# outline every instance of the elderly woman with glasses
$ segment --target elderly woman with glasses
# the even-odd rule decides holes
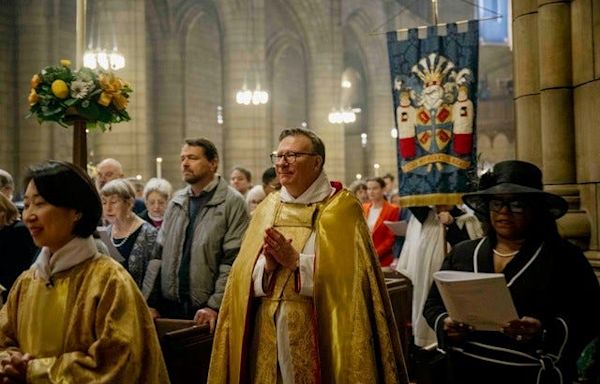
[[[169,379],[154,326],[145,302],[134,281],[124,268],[108,256],[98,253],[92,235],[100,218],[102,209],[97,190],[90,178],[80,169],[69,163],[51,161],[30,168],[26,177],[23,219],[36,245],[42,248],[35,264],[17,279],[5,305],[0,312],[0,383],[168,383]]]
[[[437,333],[438,347],[448,352],[450,375],[454,383],[569,383],[576,379],[576,359],[583,348],[598,332],[600,321],[600,290],[597,279],[588,261],[580,250],[560,237],[555,220],[567,212],[567,202],[560,197],[543,191],[542,173],[535,165],[520,161],[504,161],[496,165],[493,171],[482,176],[479,192],[463,195],[463,201],[481,215],[488,228],[487,235],[481,239],[459,243],[445,259],[442,270],[503,273],[519,317],[492,331],[481,331],[467,324],[458,323],[449,317],[436,286],[432,286],[424,311],[428,323]]]
[[[135,200],[135,192],[132,185],[126,179],[115,179],[105,184],[100,191],[104,217],[109,223],[107,229],[111,243],[118,251],[120,255],[111,255],[130,272],[133,278],[141,289],[147,267],[151,259],[156,242],[157,230],[154,226],[143,220],[131,211]]]

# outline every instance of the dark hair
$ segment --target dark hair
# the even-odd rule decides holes
[[[199,147],[203,148],[204,152],[204,156],[210,161],[218,159],[218,152],[215,146],[209,139],[205,138],[189,138],[184,140],[186,145],[192,146]]]
[[[394,177],[391,173],[387,173],[383,176],[383,180],[384,179],[388,178],[393,182],[395,178]]]
[[[307,137],[311,142],[312,146],[312,150],[322,158],[321,168],[323,168],[325,161],[325,147],[323,141],[313,132],[309,130],[301,128],[288,128],[290,129],[285,129],[280,133],[279,140],[280,141],[289,136],[299,136],[299,135]]]
[[[263,172],[262,177],[262,183],[265,185],[269,184],[269,183],[277,177],[275,168],[273,167],[269,167]]]
[[[249,182],[251,182],[251,176],[252,178],[251,172],[247,169],[241,166],[234,166],[232,169],[231,173],[232,173],[237,170],[238,171],[242,173],[248,181]]]
[[[366,180],[367,184],[369,182],[376,182],[382,187],[380,188],[385,188],[386,183],[385,182],[382,177],[371,177]]]
[[[24,185],[27,186],[32,180],[38,192],[48,203],[58,207],[74,209],[81,214],[81,218],[75,223],[72,234],[82,238],[89,237],[94,232],[102,214],[102,205],[95,185],[86,173],[80,168],[70,163],[61,161],[50,161],[30,166],[24,179]]]

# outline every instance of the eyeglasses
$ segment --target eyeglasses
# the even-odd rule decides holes
[[[515,199],[491,199],[489,202],[489,209],[495,212],[500,212],[505,205],[511,213],[523,213],[528,204],[525,200],[519,199],[513,198]]]
[[[282,159],[286,162],[286,163],[291,164],[295,163],[297,157],[304,156],[317,156],[319,155],[315,153],[295,152],[286,152],[288,153],[280,154],[274,153],[270,154],[270,157],[271,161],[274,165],[280,163]]]

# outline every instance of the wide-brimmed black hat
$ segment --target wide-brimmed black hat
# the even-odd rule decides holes
[[[564,215],[568,209],[568,204],[562,197],[543,191],[542,173],[538,167],[533,164],[527,162],[515,160],[511,160],[501,162],[495,165],[491,171],[484,173],[481,177],[479,185],[479,191],[463,195],[462,199],[466,205],[486,217],[489,211],[488,205],[491,197],[497,195],[523,195],[534,198],[544,204],[554,218],[558,218]]]

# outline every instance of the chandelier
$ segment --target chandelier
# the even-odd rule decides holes
[[[351,109],[347,109],[337,110],[333,109],[328,116],[328,121],[333,124],[350,124],[355,122],[357,118],[357,114],[361,112],[361,108],[353,108]]]
[[[257,66],[259,58],[257,53],[255,57],[251,57],[251,72],[253,72],[255,81],[255,88],[252,90],[248,88],[247,76],[245,74],[243,85],[236,93],[236,103],[242,105],[251,105],[255,106],[267,104],[269,100],[269,92],[261,88]],[[251,31],[247,23],[247,31],[246,36],[251,36],[251,40],[253,48],[256,44],[253,9],[252,2],[248,2],[248,16],[247,20],[250,20]],[[246,43],[246,47],[250,47],[250,45]]]
[[[105,70],[119,70],[125,67],[125,58],[123,54],[119,52],[116,41],[116,36],[114,20],[108,13],[108,8],[101,11],[98,10],[97,4],[90,4],[92,8],[91,24],[90,29],[90,37],[88,43],[88,47],[84,53],[83,62],[86,68],[95,69],[99,67]],[[105,48],[105,44],[102,44],[98,28],[98,24],[105,25],[109,24],[105,22],[101,23],[100,17],[104,20],[110,20],[110,25],[112,36],[112,50]],[[94,45],[93,38],[94,33],[96,40]],[[98,13],[98,18],[94,15]]]
[[[118,50],[116,45],[110,53],[105,49],[95,48],[94,50],[90,47],[85,51],[83,61],[85,67],[92,69],[100,67],[106,70],[118,70],[125,67],[125,58]]]
[[[256,105],[267,104],[269,100],[269,93],[261,88],[258,82],[256,87],[253,91],[248,89],[245,83],[242,89],[237,91],[236,96],[236,103],[242,105]]]

